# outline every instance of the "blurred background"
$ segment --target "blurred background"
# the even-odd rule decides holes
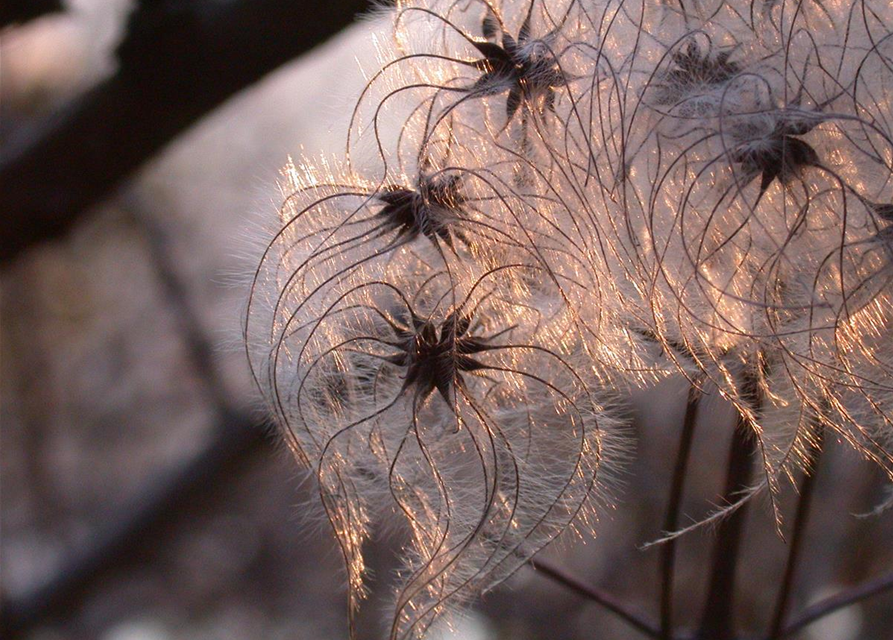
[[[267,426],[239,348],[239,315],[247,292],[240,283],[258,258],[249,230],[277,210],[275,181],[288,156],[341,153],[350,109],[376,59],[373,36],[387,37],[387,19],[374,18],[349,26],[366,2],[283,0],[77,0],[4,2],[0,38],[0,266],[2,311],[0,331],[0,635],[4,640],[333,639],[346,637],[345,575],[331,534],[315,501],[313,487]],[[651,618],[657,618],[659,549],[640,547],[660,535],[687,388],[671,382],[635,399],[634,433],[637,444],[612,511],[604,513],[595,538],[569,536],[548,550],[551,560]],[[833,442],[820,464],[813,507],[793,594],[792,612],[893,568],[893,517],[855,518],[883,501],[883,477]],[[612,614],[530,569],[524,569],[439,636],[465,640],[643,638]],[[787,545],[773,532],[769,510],[762,503],[748,514],[736,616],[751,638],[765,634],[785,561]],[[702,404],[683,507],[683,524],[705,515],[720,499],[733,416],[715,397]],[[827,616],[793,637],[834,640],[893,638],[893,597],[889,592]],[[679,542],[675,615],[679,625],[697,628],[707,584],[711,531],[696,531]],[[382,536],[371,544],[372,594],[360,613],[361,639],[383,638],[402,540]],[[796,496],[789,486],[782,503],[792,515]]]

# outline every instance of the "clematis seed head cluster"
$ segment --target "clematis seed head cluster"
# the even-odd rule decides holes
[[[363,595],[363,545],[378,522],[399,519],[410,532],[390,636],[394,639],[423,635],[438,617],[505,579],[567,529],[593,530],[630,447],[625,429],[628,393],[673,376],[718,392],[737,408],[757,442],[762,472],[745,499],[762,491],[775,498],[783,480],[807,462],[809,445],[826,429],[893,476],[893,21],[885,0],[705,0],[673,3],[659,0],[400,0],[389,12],[389,37],[381,42],[379,64],[356,103],[341,159],[292,162],[283,170],[282,204],[254,273],[245,320],[245,337],[252,373],[296,457],[313,472],[348,569],[352,612]]]

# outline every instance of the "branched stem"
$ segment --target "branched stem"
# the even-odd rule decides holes
[[[538,559],[532,559],[528,562],[535,570],[591,601],[596,603],[615,614],[633,627],[652,638],[661,638],[661,632],[657,625],[642,614],[630,609],[620,600],[600,589],[587,583],[544,560]]]
[[[748,504],[746,503],[717,525],[717,541],[714,549],[713,564],[708,594],[701,627],[701,637],[713,640],[730,640],[734,634],[734,592],[736,574]],[[750,484],[752,475],[752,459],[755,449],[755,443],[746,420],[743,416],[739,416],[733,433],[727,468],[727,478],[723,498],[726,503],[733,503]],[[745,397],[753,398],[754,408],[759,413],[761,401],[758,393],[757,380],[749,375],[742,390]]]
[[[663,526],[664,531],[668,533],[674,531],[678,525],[678,518],[697,417],[701,394],[700,388],[693,385],[689,389],[681,436],[672,480],[671,489],[667,511]],[[675,563],[676,539],[670,539],[662,546],[661,565],[660,636],[662,640],[669,640],[672,636],[672,604]]]
[[[812,499],[814,493],[817,468],[824,444],[824,428],[819,424],[814,438],[810,441],[810,462],[812,466],[811,471],[805,471],[802,483],[785,570],[776,605],[774,617],[770,633],[769,640],[777,640],[781,637],[783,625],[789,606],[794,577],[802,547],[804,535],[809,516]]]

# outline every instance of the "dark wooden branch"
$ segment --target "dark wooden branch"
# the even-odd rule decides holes
[[[324,3],[308,0],[235,0],[227,3],[214,0],[145,0],[130,18],[127,38],[119,48],[120,70],[111,78],[52,118],[31,140],[13,140],[0,155],[0,262],[6,262],[34,243],[59,236],[68,230],[86,208],[96,203],[172,139],[226,99],[351,23],[357,13],[369,7],[371,0],[330,0]]]
[[[538,559],[532,559],[528,562],[535,570],[591,601],[596,603],[615,614],[626,622],[646,635],[653,638],[660,638],[660,629],[655,623],[647,619],[643,614],[633,611],[620,600],[596,587],[587,583],[544,560]]]
[[[5,0],[0,6],[0,28],[13,24],[18,24],[23,23],[49,13],[60,12],[64,9],[60,0]]]

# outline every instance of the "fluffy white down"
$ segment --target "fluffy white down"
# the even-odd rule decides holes
[[[893,228],[893,32],[884,0],[738,2],[421,0],[399,2],[392,12],[393,37],[380,43],[380,68],[357,101],[344,156],[338,162],[307,159],[283,171],[281,210],[253,280],[244,330],[253,375],[297,456],[317,474],[321,496],[348,564],[353,609],[363,591],[362,545],[377,517],[401,516],[412,530],[402,590],[396,600],[392,638],[424,634],[439,614],[503,580],[570,525],[591,527],[624,452],[622,392],[674,375],[717,388],[745,415],[759,441],[765,471],[754,489],[777,491],[779,479],[801,465],[819,428],[832,430],[890,473],[893,466],[891,347]]]

